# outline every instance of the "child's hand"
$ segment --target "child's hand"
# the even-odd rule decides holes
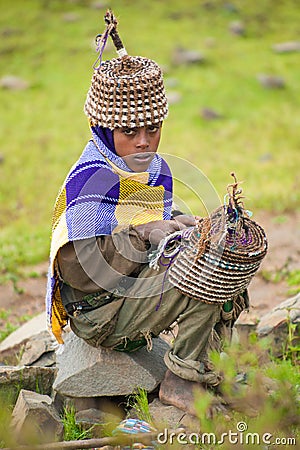
[[[181,215],[171,220],[167,220],[155,221],[140,225],[134,227],[140,236],[143,240],[148,241],[153,245],[158,245],[160,241],[168,235],[185,228],[189,226],[194,226],[196,223],[195,217],[186,215]]]

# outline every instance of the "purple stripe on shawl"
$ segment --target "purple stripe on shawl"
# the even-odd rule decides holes
[[[78,200],[79,197],[86,196],[99,192],[99,186],[101,186],[101,194],[105,196],[110,196],[118,199],[119,191],[118,184],[119,186],[119,177],[106,167],[92,167],[86,164],[87,168],[82,168],[75,177],[70,177],[66,185],[67,204],[68,206],[76,199]]]
[[[154,185],[157,186],[161,185],[164,186],[165,192],[165,199],[168,199],[172,198],[173,186],[173,180],[171,172],[169,167],[165,161],[165,160],[161,159],[162,161],[160,173],[156,180]]]
[[[67,199],[66,222],[67,220],[68,235],[70,240],[86,237],[96,236],[102,234],[106,235],[111,233],[116,224],[112,213],[118,203],[120,191],[120,186],[119,177],[106,167],[90,167],[82,168],[75,177],[70,176],[66,187]]]

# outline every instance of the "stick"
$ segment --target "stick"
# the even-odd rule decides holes
[[[15,446],[7,448],[1,450],[45,450],[46,447],[49,450],[62,450],[69,449],[67,450],[85,449],[98,448],[103,447],[107,445],[115,446],[120,445],[128,445],[138,442],[145,444],[149,444],[156,439],[159,432],[152,433],[140,433],[132,435],[125,435],[125,434],[115,437],[109,437],[81,440],[65,441],[48,443],[33,445],[25,445]],[[168,434],[174,433],[176,435],[184,431],[184,429],[177,429],[175,430],[168,430]]]

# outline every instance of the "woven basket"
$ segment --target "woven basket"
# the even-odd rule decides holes
[[[184,294],[195,299],[210,303],[224,303],[245,290],[258,269],[267,252],[268,245],[266,235],[262,227],[249,217],[249,212],[244,210],[242,191],[239,187],[235,174],[231,173],[234,179],[234,183],[228,185],[226,197],[229,201],[214,211],[209,217],[201,218],[195,227],[182,231],[178,240],[178,235],[162,243],[153,263],[154,268],[162,255],[170,259],[168,273],[170,282]]]
[[[267,241],[265,233],[261,226],[249,218],[242,218],[238,228],[234,231],[229,227],[225,211],[219,209],[208,218],[202,218],[191,232],[188,238],[181,243],[181,248],[176,259],[169,269],[169,279],[174,286],[187,296],[210,303],[224,303],[247,288],[252,278],[257,271],[263,258],[267,251]]]

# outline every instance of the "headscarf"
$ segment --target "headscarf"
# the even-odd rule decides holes
[[[92,125],[91,123],[91,127],[92,133],[96,134],[98,137],[103,143],[112,153],[116,154],[116,148],[115,150],[113,131],[108,128],[98,125]]]

